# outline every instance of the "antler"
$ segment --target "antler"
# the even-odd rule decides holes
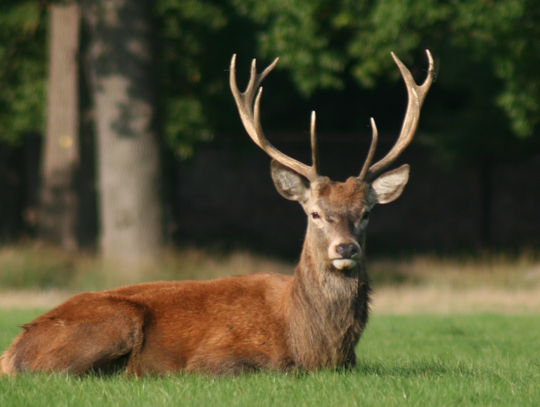
[[[260,121],[260,100],[262,92],[260,85],[264,79],[272,70],[276,65],[279,59],[279,57],[260,74],[256,73],[256,60],[252,60],[250,79],[247,87],[244,93],[240,92],[237,86],[236,79],[236,53],[232,58],[230,68],[230,86],[238,108],[242,122],[248,134],[256,144],[272,158],[287,167],[292,169],[305,177],[311,182],[318,178],[318,164],[315,129],[315,112],[312,113],[311,120],[311,128],[312,166],[308,166],[284,154],[278,150],[268,141],[264,135]],[[255,94],[257,87],[259,89],[255,99]]]
[[[377,145],[378,137],[378,133],[377,128],[375,122],[373,118],[371,118],[372,134],[372,140],[370,148],[366,160],[358,178],[362,180],[364,179],[370,167]]]
[[[359,178],[369,182],[377,178],[386,168],[390,166],[409,144],[412,140],[418,125],[421,107],[425,97],[433,81],[434,71],[434,66],[433,59],[428,49],[426,52],[429,63],[427,78],[421,86],[416,84],[410,72],[394,53],[391,54],[401,72],[403,78],[408,92],[408,104],[405,117],[399,137],[394,146],[385,157],[369,168],[376,144],[377,133],[374,120],[371,120],[373,131],[373,140],[368,157],[360,174]]]

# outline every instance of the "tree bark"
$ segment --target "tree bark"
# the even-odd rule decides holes
[[[163,245],[162,230],[162,219],[160,149],[155,121],[156,107],[152,46],[152,27],[151,0],[84,0],[82,4],[84,17],[90,28],[90,42],[88,60],[90,87],[95,106],[97,146],[97,165],[99,192],[100,244],[102,255],[105,259],[120,262],[131,267],[153,263]]]
[[[79,151],[78,132],[79,128],[78,107],[78,55],[80,20],[80,10],[77,3],[52,5],[50,13],[49,80],[47,126],[42,161],[42,183],[40,196],[39,235],[43,240],[60,245],[66,250],[74,250],[78,249],[77,236],[77,214],[78,202],[74,183],[79,162]]]

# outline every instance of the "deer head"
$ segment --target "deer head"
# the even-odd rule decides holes
[[[246,90],[243,94],[238,90],[235,73],[236,54],[232,58],[230,70],[230,84],[244,127],[254,142],[272,158],[271,172],[274,183],[279,193],[287,199],[299,202],[308,216],[308,228],[304,249],[303,257],[308,256],[315,264],[322,265],[324,269],[347,270],[355,268],[363,258],[365,235],[371,209],[377,204],[385,204],[393,201],[400,196],[408,180],[410,166],[404,165],[394,170],[383,173],[410,143],[417,128],[422,104],[432,82],[433,75],[433,60],[430,52],[426,50],[429,63],[428,76],[421,86],[416,84],[410,72],[396,56],[392,54],[405,82],[408,93],[408,105],[401,131],[396,143],[386,156],[376,163],[371,165],[377,142],[377,129],[373,118],[371,119],[372,133],[372,141],[367,158],[358,176],[349,178],[346,182],[336,182],[318,174],[318,159],[315,126],[315,111],[311,115],[311,128],[312,165],[308,166],[278,151],[265,137],[260,122],[260,102],[262,91],[260,84],[277,64],[278,58],[259,75],[256,71],[256,60],[252,62],[250,79]]]

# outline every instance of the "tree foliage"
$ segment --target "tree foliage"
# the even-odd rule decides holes
[[[508,144],[527,145],[531,142],[519,142],[514,136],[531,139],[540,121],[540,11],[540,4],[535,0],[455,0],[270,0],[155,0],[154,11],[156,20],[163,131],[166,142],[178,155],[185,156],[191,154],[195,141],[211,139],[220,123],[228,124],[230,110],[220,108],[230,101],[224,70],[232,53],[237,52],[248,57],[255,55],[269,60],[278,55],[282,59],[277,69],[287,73],[300,95],[310,97],[325,89],[342,92],[352,85],[367,89],[397,81],[400,77],[389,54],[392,50],[408,65],[422,61],[424,49],[429,48],[440,64],[438,80],[430,97],[430,118],[424,123],[444,135],[433,143],[456,152],[465,143],[470,144],[469,154],[477,155],[486,141],[492,141],[494,151],[506,150]],[[42,129],[44,105],[45,63],[45,3],[37,0],[5,0],[0,7],[0,137],[16,140],[17,134],[26,129]]]
[[[312,24],[308,30],[305,23],[283,24],[287,14],[283,15],[277,6],[273,11],[267,4],[250,0],[237,0],[243,3],[253,4],[253,14],[270,22],[270,32],[260,36],[261,51],[285,53],[284,64],[296,69],[302,65],[287,54],[299,55],[311,51],[311,57],[303,57],[304,62],[316,57],[321,60],[332,59],[334,63],[320,63],[316,65],[317,71],[325,71],[321,77],[332,76],[332,80],[314,82],[313,75],[294,75],[301,89],[312,91],[315,85],[341,85],[338,75],[342,73],[350,62],[350,71],[362,86],[375,86],[377,77],[386,72],[396,72],[387,56],[391,51],[405,56],[408,60],[412,54],[424,48],[432,49],[435,55],[453,55],[453,60],[444,59],[445,73],[460,72],[458,80],[462,78],[462,69],[448,69],[457,63],[461,65],[486,64],[488,71],[484,73],[500,80],[502,85],[494,102],[503,109],[511,121],[514,132],[521,137],[531,135],[534,127],[539,121],[540,74],[537,68],[540,61],[540,4],[533,0],[513,0],[502,2],[487,0],[449,2],[440,0],[380,0],[375,2],[342,0],[313,2],[302,0],[288,2],[287,8],[294,10],[306,9],[305,13],[296,11],[293,15],[306,17]],[[287,37],[302,38],[307,36],[312,38],[311,42],[285,41]]]
[[[213,61],[212,48],[218,38],[218,33],[227,23],[227,19],[222,8],[207,0],[160,0],[155,3],[155,13],[158,20],[158,43],[160,47],[159,60],[164,120],[163,132],[166,142],[178,155],[185,157],[192,154],[194,142],[211,139],[213,132],[203,105],[208,95],[216,92],[216,74],[208,72]],[[217,87],[219,90],[219,78]]]
[[[43,130],[45,113],[46,55],[46,25],[45,10],[41,2],[30,0],[5,0],[0,3],[0,140],[16,144],[20,139],[20,134],[25,131]]]
[[[517,141],[512,135],[523,138],[532,136],[540,121],[540,24],[540,3],[533,0],[511,0],[500,2],[489,0],[463,0],[450,2],[442,0],[320,0],[316,1],[298,0],[280,1],[234,0],[239,11],[265,27],[258,34],[258,49],[265,56],[281,54],[281,67],[287,68],[300,91],[308,95],[321,88],[343,89],[345,77],[353,77],[358,85],[365,88],[372,88],[386,79],[397,80],[399,76],[389,55],[392,50],[406,63],[419,60],[424,49],[430,49],[440,65],[439,80],[435,87],[437,96],[430,95],[430,103],[435,105],[430,114],[439,125],[434,126],[440,137],[430,142],[445,150],[457,154],[475,156],[529,147],[532,141]]]

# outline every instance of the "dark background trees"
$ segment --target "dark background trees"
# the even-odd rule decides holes
[[[104,1],[82,1],[82,13],[89,30],[89,43],[86,63],[91,97],[94,103],[94,116],[100,236],[100,251],[105,260],[123,263],[133,269],[135,265],[153,264],[163,246],[162,228],[163,214],[161,199],[161,164],[158,121],[157,72],[154,51],[154,26],[151,0],[108,0]]]
[[[187,181],[181,171],[191,173],[197,165],[198,150],[211,148],[231,157],[253,155],[265,161],[243,132],[228,87],[227,70],[231,55],[237,52],[240,82],[246,77],[251,57],[258,57],[260,68],[279,54],[280,64],[267,83],[263,104],[263,126],[280,148],[302,151],[297,138],[306,134],[310,109],[318,111],[321,139],[329,153],[339,141],[354,135],[369,137],[369,116],[377,119],[383,137],[398,133],[406,100],[398,73],[388,53],[395,51],[419,79],[425,66],[424,50],[429,47],[439,67],[436,81],[424,107],[420,128],[414,144],[432,157],[430,166],[448,175],[466,166],[474,171],[480,209],[474,218],[481,230],[477,239],[483,246],[494,244],[493,197],[498,187],[497,170],[503,166],[518,165],[539,153],[540,87],[540,6],[532,0],[446,2],[437,0],[404,1],[398,0],[356,1],[301,0],[281,1],[231,0],[227,2],[208,0],[157,0],[145,15],[147,23],[138,25],[119,12],[111,21],[127,30],[104,29],[93,19],[99,12],[99,2],[93,2],[93,16],[83,19],[79,57],[82,96],[87,85],[93,109],[84,108],[84,96],[78,104],[82,124],[94,123],[95,135],[80,142],[82,156],[95,144],[96,162],[126,163],[129,175],[140,181],[144,173],[153,188],[151,194],[126,178],[110,186],[115,193],[125,193],[124,202],[144,205],[127,218],[143,218],[145,197],[158,196],[149,212],[161,226],[144,229],[145,240],[152,234],[154,244],[140,243],[154,253],[170,237],[189,240],[192,228],[184,228],[175,213],[178,200],[193,200],[189,207],[219,218],[220,209],[204,203],[205,195],[198,192],[212,187],[198,175]],[[45,124],[52,111],[46,96],[48,62],[52,56],[47,43],[54,40],[48,22],[54,6],[72,3],[6,0],[0,7],[0,138],[3,157],[28,156],[29,134],[45,133]],[[149,136],[154,162],[150,171],[142,171],[141,158],[128,151],[125,162],[119,146],[104,145],[99,129],[115,130],[109,136],[132,141],[121,134],[127,127],[100,124],[119,102],[125,106],[124,114],[133,117],[139,94],[146,94]],[[0,165],[3,194],[0,205],[21,206],[20,228],[13,226],[10,238],[20,237],[23,222],[31,235],[34,219],[31,193],[21,193],[20,202],[8,197],[10,174],[19,176],[21,184],[34,182],[20,164],[7,165],[7,158]],[[107,243],[106,186],[95,182],[96,196],[87,193],[82,201],[95,199],[98,204],[97,237],[77,240],[100,242],[102,252],[119,253],[118,246]],[[130,77],[129,70],[134,66],[125,50],[132,46],[151,57],[151,69],[141,76]],[[126,87],[123,101],[97,77],[111,74],[111,65]],[[323,160],[323,170],[331,176],[340,175],[339,165]],[[78,171],[93,175],[92,159],[82,159]],[[179,181],[194,189],[192,198],[177,190]],[[140,31],[147,30],[146,45],[135,46]],[[113,101],[109,107],[100,107],[100,94]],[[104,180],[109,172],[97,165],[98,180]],[[141,2],[127,0],[117,3],[128,8]],[[215,177],[227,182],[227,175],[215,168]],[[77,227],[92,228],[86,217]],[[261,234],[272,234],[263,221]],[[103,56],[115,57],[117,62],[103,62]],[[215,234],[210,220],[206,235]],[[365,154],[359,145],[358,164]],[[79,218],[91,215],[91,210],[78,214]],[[96,46],[107,51],[97,56]],[[124,243],[130,239],[126,236],[117,238]],[[224,206],[232,198],[223,196]],[[117,120],[131,120],[120,114]],[[239,190],[227,192],[238,197]],[[2,234],[7,223],[2,219]],[[239,236],[244,228],[237,226]]]
[[[78,199],[76,186],[77,176],[80,161],[79,130],[79,66],[78,61],[80,22],[80,10],[77,3],[51,5],[49,12],[49,40],[47,116],[41,166],[41,186],[39,206],[39,234],[44,238],[61,246],[64,250],[73,251],[79,247],[77,237]]]

